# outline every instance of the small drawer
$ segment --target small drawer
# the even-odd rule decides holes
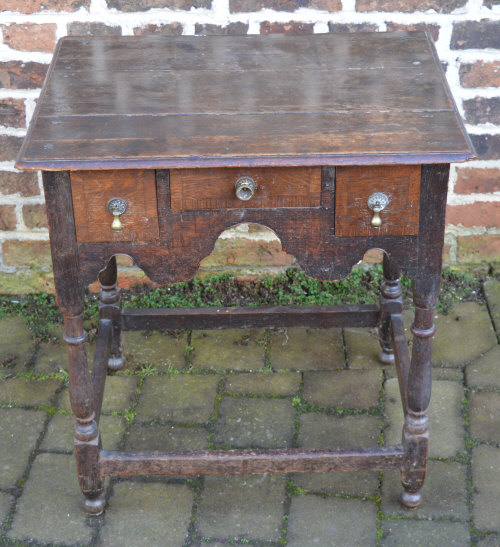
[[[104,170],[100,171],[76,171],[71,173],[72,194],[77,240],[81,242],[127,241],[147,242],[157,240],[159,236],[155,177],[155,170]],[[127,209],[118,217],[122,227],[118,230],[112,229],[113,215],[107,206],[112,198],[120,198]]]
[[[421,171],[421,166],[405,165],[399,166],[355,166],[338,167],[336,171],[335,232],[336,236],[367,236],[416,235],[419,231],[420,179]],[[379,214],[381,222],[380,226],[372,226],[372,220],[375,214],[368,204],[369,197],[376,193],[384,193],[389,202]]]
[[[226,168],[174,169],[170,171],[171,209],[186,210],[243,208],[319,207],[321,195],[321,167],[280,167],[278,168]],[[240,193],[244,199],[240,199],[236,194],[238,180],[244,188]]]

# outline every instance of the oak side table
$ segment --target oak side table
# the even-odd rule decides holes
[[[449,163],[467,160],[475,156],[447,86],[432,41],[422,32],[308,35],[268,35],[189,37],[138,36],[66,37],[59,42],[16,168],[43,171],[57,300],[64,317],[69,360],[70,400],[76,418],[74,447],[79,480],[88,513],[100,514],[104,509],[103,480],[107,476],[317,472],[400,469],[403,483],[402,503],[411,508],[419,504],[427,463],[433,312],[439,291]],[[405,418],[401,445],[346,449],[213,450],[175,453],[103,451],[98,426],[107,367],[117,370],[122,366],[122,330],[250,327],[379,327],[382,362],[396,365]],[[344,278],[369,248],[383,249],[384,282],[379,305],[152,310],[121,309],[115,254],[128,255],[157,283],[178,282],[192,277],[222,231],[240,223],[257,223],[271,228],[309,277],[326,280]],[[99,330],[92,372],[88,368],[83,323],[84,287],[98,278],[101,284]],[[412,278],[415,310],[412,353],[410,357],[402,320],[400,271]]]

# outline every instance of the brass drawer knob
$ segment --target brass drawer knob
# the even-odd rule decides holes
[[[255,193],[257,186],[255,182],[251,177],[247,176],[243,176],[238,179],[235,184],[235,191],[236,195],[240,200],[247,201],[252,198]]]
[[[375,227],[380,227],[382,224],[382,219],[380,213],[389,203],[389,197],[385,193],[377,192],[370,195],[367,202],[368,208],[372,210],[374,214],[371,221],[371,225]]]
[[[120,217],[127,209],[127,204],[125,200],[121,198],[111,198],[108,203],[108,208],[109,212],[113,215],[113,220],[111,224],[112,230],[116,231],[120,231],[123,227]]]

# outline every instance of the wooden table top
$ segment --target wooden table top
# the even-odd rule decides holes
[[[467,160],[474,154],[445,81],[433,44],[423,32],[399,32],[308,35],[264,35],[195,37],[133,36],[67,37],[59,41],[34,117],[15,167],[40,170],[220,166],[319,165],[414,163],[436,163]]]

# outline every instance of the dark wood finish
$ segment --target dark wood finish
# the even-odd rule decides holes
[[[419,251],[419,275],[415,276],[413,287],[413,300],[415,307],[415,318],[412,326],[413,340],[412,352],[407,383],[407,406],[403,431],[403,445],[406,456],[402,474],[402,481],[404,488],[401,498],[403,504],[411,508],[419,504],[422,498],[421,490],[426,477],[429,435],[429,425],[428,410],[430,399],[432,379],[431,356],[432,338],[435,332],[433,319],[440,288],[440,278],[444,233],[445,214],[449,165],[437,165],[422,167]]]
[[[170,453],[152,452],[132,452],[100,451],[100,471],[102,476],[152,476],[177,475],[190,476],[197,475],[275,473],[329,472],[334,471],[342,472],[400,469],[405,456],[400,445],[367,449],[361,448],[346,450],[298,449],[203,451]]]
[[[85,345],[87,337],[83,325],[84,292],[79,269],[79,259],[73,210],[70,177],[68,172],[50,173],[44,172],[43,178],[52,253],[54,276],[58,305],[63,314],[65,327],[64,338],[67,344],[69,367],[69,394],[71,406],[76,419],[74,431],[74,448],[77,464],[78,481],[85,498],[85,507],[89,513],[100,514],[104,507],[103,482],[99,474],[99,460],[100,436],[96,421],[94,388],[88,366]]]
[[[107,368],[113,326],[111,321],[107,319],[100,319],[98,326],[98,335],[94,360],[92,370],[92,380],[94,395],[93,407],[95,412],[95,418],[97,425],[99,422],[106,376],[106,366]]]
[[[405,166],[373,167],[338,167],[336,177],[337,196],[336,201],[336,236],[395,235],[414,235],[419,233],[420,166]],[[371,222],[374,212],[368,208],[367,201],[369,196],[376,192],[381,192],[387,195],[390,201],[386,208],[380,213],[382,221],[381,227],[372,227]]]
[[[371,163],[425,163],[460,161],[471,157],[471,148],[442,80],[433,51],[424,33],[361,34],[221,36],[199,37],[126,36],[66,37],[58,45],[58,60],[51,66],[34,120],[16,166],[24,169],[152,168],[210,166],[333,165]]]
[[[127,308],[122,310],[122,325],[125,330],[180,329],[254,328],[283,327],[309,327],[314,328],[353,327],[371,327],[378,324],[380,316],[379,307],[374,305],[350,306],[285,306],[236,308],[194,308],[158,309],[135,309]]]
[[[396,368],[398,376],[398,380],[403,408],[404,413],[406,414],[407,406],[407,394],[408,374],[410,366],[410,363],[408,351],[408,345],[405,333],[404,323],[402,315],[398,314],[391,315],[391,331],[393,342],[393,347],[395,358]]]
[[[117,267],[116,258],[112,257],[109,261],[105,269],[99,273],[100,294],[99,313],[101,318],[106,317],[112,321],[112,329],[110,346],[109,350],[108,367],[112,370],[119,370],[124,365],[124,358],[122,353],[123,343],[120,314],[121,307],[120,294],[117,283]]]
[[[228,168],[212,169],[176,169],[170,170],[170,192],[172,209],[212,209],[245,208],[304,207],[315,207],[320,206],[321,187],[321,168]],[[257,189],[253,197],[247,201],[243,201],[235,196],[235,182],[242,176],[251,177],[257,185]]]
[[[402,288],[400,282],[400,269],[397,263],[384,252],[383,259],[383,264],[384,280],[381,287],[380,310],[381,312],[379,330],[379,339],[381,346],[381,353],[379,357],[382,362],[388,364],[394,363],[394,352],[392,336],[392,315],[402,313]]]
[[[76,419],[74,444],[78,477],[88,513],[99,514],[104,509],[103,478],[108,475],[174,475],[400,469],[404,491],[400,500],[410,508],[420,503],[427,462],[433,316],[439,290],[449,163],[474,156],[432,45],[422,33],[216,37],[69,37],[60,42],[16,166],[28,170],[42,167],[58,303],[63,313],[69,361],[70,401]],[[379,326],[383,362],[395,361],[405,414],[402,446],[343,450],[290,449],[270,450],[126,453],[102,451],[98,424],[106,367],[115,369],[122,365],[122,329],[303,326]],[[255,223],[270,227],[308,275],[327,280],[344,278],[369,248],[384,249],[384,274],[380,306],[234,308],[191,310],[121,310],[115,254],[127,254],[156,282],[174,282],[191,278],[221,232],[240,223]],[[83,287],[98,277],[101,286],[99,332],[92,376],[87,361],[83,323]],[[236,205],[228,192],[234,176],[251,171],[257,176],[260,192],[251,206]],[[402,272],[412,278],[415,309],[411,360],[403,327],[400,278]],[[391,204],[382,212],[383,228],[371,228],[366,199],[376,190],[390,193]],[[106,202],[113,196],[130,200],[130,212],[123,215],[124,231],[113,234]]]
[[[106,170],[104,171],[76,171],[71,173],[71,177],[73,196],[73,204],[78,241],[87,242],[116,241],[132,241],[145,242],[158,240],[158,226],[155,175],[152,170]],[[124,227],[119,232],[111,229],[113,216],[108,209],[109,200],[116,197],[124,199],[127,204],[127,210],[119,217]]]

